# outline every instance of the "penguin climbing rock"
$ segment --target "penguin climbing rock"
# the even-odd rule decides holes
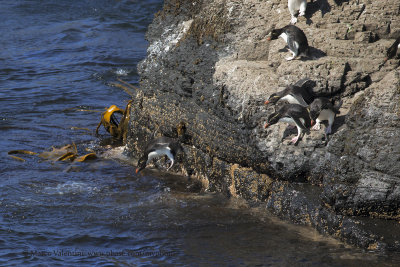
[[[285,59],[289,61],[292,60],[298,56],[309,56],[309,47],[306,35],[301,29],[293,25],[288,25],[284,27],[279,29],[273,29],[267,39],[269,41],[277,39],[280,37],[287,43],[288,47],[292,54],[292,56]]]
[[[276,103],[280,100],[284,100],[291,104],[297,104],[301,105],[305,107],[309,105],[313,100],[314,99],[313,94],[309,91],[307,87],[302,87],[294,85],[290,85],[283,90],[276,93],[271,94],[269,98],[265,102],[266,105],[271,103],[274,104]]]
[[[286,104],[280,108],[277,112],[275,112],[268,117],[267,121],[264,126],[265,129],[270,126],[279,122],[284,122],[288,123],[297,127],[298,133],[296,137],[292,138],[291,142],[296,146],[298,142],[302,137],[307,130],[312,126],[311,121],[310,115],[306,107],[296,104]]]
[[[138,173],[146,167],[150,163],[152,159],[160,157],[164,155],[168,157],[171,163],[167,170],[169,170],[174,164],[177,154],[183,151],[182,147],[179,142],[175,139],[166,137],[161,137],[153,140],[148,143],[146,147],[145,151],[141,157],[140,157],[138,162],[138,166],[135,173]]]
[[[392,58],[396,57],[398,51],[400,47],[400,37],[398,37],[394,43],[392,45],[387,51],[387,57],[385,58],[385,62],[386,61]]]
[[[307,4],[307,0],[288,0],[288,8],[291,15],[291,19],[290,23],[294,25],[297,21],[297,17],[300,16],[304,16],[306,11]]]
[[[320,130],[320,123],[327,120],[328,122],[328,126],[326,129],[325,133],[326,135],[331,134],[332,130],[332,126],[334,122],[336,115],[340,113],[339,109],[344,101],[341,100],[334,105],[332,103],[328,98],[323,97],[319,97],[314,100],[311,104],[309,108],[310,110],[310,116],[313,121],[316,121],[315,125],[313,126],[312,130]]]

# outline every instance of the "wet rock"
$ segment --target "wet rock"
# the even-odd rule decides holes
[[[385,62],[386,50],[400,34],[400,4],[397,0],[379,1],[316,1],[308,3],[307,14],[295,24],[306,33],[311,49],[311,57],[289,61],[284,60],[290,53],[282,40],[267,41],[266,36],[272,28],[285,26],[291,20],[286,1],[230,0],[195,1],[166,0],[162,11],[157,14],[146,35],[149,42],[148,55],[138,68],[141,79],[141,87],[132,103],[128,150],[132,155],[140,153],[148,140],[161,135],[179,138],[185,147],[185,156],[176,170],[201,181],[206,190],[219,191],[233,197],[241,197],[255,202],[265,201],[268,208],[283,217],[298,223],[310,225],[321,231],[366,248],[383,247],[387,236],[372,226],[364,229],[360,219],[347,217],[358,215],[396,220],[400,217],[400,190],[399,179],[400,167],[399,118],[399,60],[393,59]],[[281,122],[264,130],[265,119],[275,108],[263,104],[270,94],[306,78],[314,82],[312,89],[315,95],[342,99],[344,103],[333,127],[333,133],[327,140],[323,131],[309,131],[296,147],[288,143],[294,132]]]

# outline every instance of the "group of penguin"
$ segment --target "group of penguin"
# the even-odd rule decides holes
[[[277,111],[269,115],[264,127],[266,128],[279,122],[284,122],[297,127],[297,136],[290,141],[296,145],[305,133],[312,127],[313,130],[320,130],[320,125],[322,121],[328,121],[328,125],[325,132],[325,135],[331,134],[334,120],[343,102],[340,101],[334,105],[329,98],[321,97],[316,98],[313,93],[307,90],[307,87],[294,85],[290,85],[280,92],[273,93],[265,103],[266,105],[271,104],[275,104],[281,100],[288,102]],[[310,57],[310,51],[307,38],[304,32],[299,28],[294,25],[297,21],[297,17],[305,15],[307,4],[307,0],[288,0],[288,6],[291,16],[290,24],[282,28],[277,29],[273,29],[267,39],[269,42],[280,37],[286,42],[292,56],[285,59],[289,61],[299,56]]]
[[[315,98],[311,92],[308,92],[306,87],[300,87],[295,85],[291,85],[281,91],[271,95],[265,104],[275,104],[280,100],[284,100],[289,103],[285,105],[270,115],[269,115],[264,127],[266,128],[278,122],[286,122],[297,127],[298,133],[291,141],[295,146],[307,130],[311,128],[314,130],[320,130],[320,122],[328,120],[328,126],[326,127],[325,136],[332,133],[332,126],[336,115],[340,113],[339,110],[343,102],[341,100],[334,104],[332,101],[324,97]],[[297,16],[304,16],[307,6],[307,0],[288,0],[288,6],[291,16],[291,24],[279,29],[273,29],[267,39],[269,42],[280,37],[286,42],[292,56],[285,59],[289,61],[299,56],[310,57],[310,51],[306,35],[302,30],[294,25],[297,21]],[[387,51],[387,56],[384,62],[396,56],[400,45],[400,36]]]
[[[283,90],[272,94],[265,102],[266,105],[275,104],[279,101],[284,101],[289,102],[276,111],[269,115],[265,124],[264,129],[279,122],[284,122],[297,127],[297,136],[291,139],[291,143],[296,145],[302,137],[310,128],[314,130],[320,130],[321,121],[329,121],[325,131],[325,136],[332,133],[332,126],[342,104],[341,100],[334,103],[329,99],[325,97],[315,97],[308,87],[294,84],[287,87]],[[267,38],[268,42],[280,37],[286,42],[292,56],[285,59],[289,61],[299,56],[310,56],[309,46],[306,36],[302,30],[294,25],[297,21],[297,17],[305,15],[307,4],[307,0],[288,0],[288,6],[291,16],[291,24],[279,29],[273,29]],[[182,146],[177,139],[166,137],[160,137],[150,141],[146,146],[145,151],[139,159],[136,171],[138,173],[145,168],[154,159],[164,156],[168,157],[170,164],[167,171],[173,166],[176,159],[176,155],[183,152]],[[387,51],[387,56],[385,61],[396,56],[397,52],[400,47],[400,36]]]
[[[341,100],[334,104],[333,104],[331,100],[325,97],[320,97],[316,98],[313,93],[309,91],[308,87],[294,85],[290,85],[283,90],[273,94],[265,101],[265,105],[274,104],[281,100],[283,100],[289,103],[283,105],[279,110],[269,115],[265,124],[264,129],[279,122],[285,122],[291,125],[295,125],[297,128],[297,136],[292,139],[291,141],[295,146],[305,133],[312,127],[313,130],[320,130],[322,121],[329,121],[325,131],[326,136],[332,133],[332,126],[336,115],[340,113],[339,110],[343,102]]]

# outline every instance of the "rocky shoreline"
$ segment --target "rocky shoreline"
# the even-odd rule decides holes
[[[193,0],[164,0],[164,9],[157,13],[147,32],[149,45],[147,58],[140,64],[141,87],[132,103],[130,127],[128,138],[128,150],[133,154],[141,152],[146,142],[155,136],[179,137],[185,149],[185,158],[173,170],[200,180],[205,190],[218,191],[233,197],[240,197],[258,205],[263,205],[281,217],[296,223],[305,224],[352,244],[369,249],[400,249],[400,119],[400,68],[398,59],[384,60],[387,49],[400,34],[400,4],[397,0],[375,1],[314,1],[308,4],[305,18],[300,18],[297,24],[306,34],[314,56],[310,59],[286,61],[287,52],[283,41],[268,42],[265,37],[272,27],[281,27],[289,23],[290,15],[285,1]],[[345,102],[334,124],[333,133],[327,143],[322,130],[305,136],[297,146],[289,145],[287,141],[281,142],[282,135],[288,133],[284,124],[273,125],[266,130],[263,125],[272,108],[263,104],[269,95],[304,78],[314,81],[313,90],[318,95],[341,99]]]

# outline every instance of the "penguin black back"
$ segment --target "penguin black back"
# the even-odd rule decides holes
[[[313,102],[314,98],[313,94],[309,91],[307,87],[302,87],[294,85],[290,85],[283,90],[276,93],[271,94],[267,101],[265,101],[265,105],[270,103],[274,104],[280,100],[285,100],[289,102],[291,104],[299,104],[303,106],[307,106]]]
[[[181,149],[181,145],[180,145],[179,141],[173,138],[165,137],[164,136],[152,140],[146,145],[145,154],[146,152],[148,153],[156,150],[160,148],[160,147],[164,147],[168,146],[172,151],[176,151]]]
[[[288,25],[280,29],[273,29],[270,34],[267,40],[273,40],[279,37],[283,38],[287,44],[289,49],[292,53],[294,57],[287,58],[287,60],[291,60],[300,55],[304,55],[308,56],[309,52],[309,47],[307,38],[305,34],[301,29],[296,26],[292,25]]]
[[[138,161],[138,168],[136,169],[136,173],[140,172],[141,170],[145,168],[151,159],[157,157],[165,155],[171,160],[171,165],[168,169],[172,167],[175,158],[177,154],[183,151],[182,147],[178,140],[172,138],[166,137],[160,137],[150,141],[146,146],[145,150],[143,154]]]
[[[276,112],[275,112],[268,116],[267,121],[265,125],[265,129],[266,128],[271,125],[275,124],[280,121],[286,121],[286,117],[292,119],[295,124],[302,129],[306,130],[307,129],[311,127],[311,118],[310,118],[308,110],[304,106],[297,104],[285,104]]]
[[[296,26],[292,25],[288,25],[283,28],[285,33],[288,35],[288,41],[287,41],[289,49],[293,51],[296,47],[297,46],[296,41],[298,44],[298,53],[299,55],[303,53],[308,53],[309,47],[307,38],[305,34],[301,29]]]
[[[310,116],[307,108],[297,104],[287,104],[280,108],[278,112],[275,112],[269,116],[266,123],[264,127],[266,128],[280,121],[289,123],[290,124],[295,124],[297,128],[298,133],[296,137],[292,138],[291,142],[296,146],[298,142],[304,134],[312,125]]]

